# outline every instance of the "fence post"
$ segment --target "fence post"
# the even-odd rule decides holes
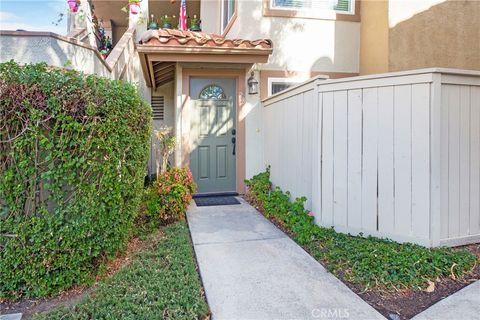
[[[430,238],[430,246],[437,246],[439,243],[441,235],[441,205],[440,207],[441,187],[440,179],[441,175],[441,86],[441,73],[433,73],[433,81],[430,88],[431,94],[430,120],[431,124],[430,139],[430,166],[431,170],[430,179]]]
[[[314,127],[316,131],[313,135],[314,145],[314,149],[312,153],[312,205],[312,211],[315,215],[315,222],[320,225],[322,221],[322,209],[321,205],[322,199],[321,187],[322,171],[322,162],[321,160],[322,152],[322,102],[319,96],[319,88],[318,83],[322,80],[316,80],[313,84],[313,104],[317,111],[316,121]]]

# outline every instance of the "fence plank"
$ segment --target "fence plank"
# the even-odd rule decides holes
[[[270,121],[264,121],[263,126],[264,133],[263,134],[264,141],[274,141],[273,132],[275,123],[273,120],[274,114],[273,112],[278,108],[263,108],[263,119],[267,119]],[[264,143],[264,155],[265,164],[272,164],[272,160],[274,151],[274,144],[270,143]]]
[[[429,215],[430,209],[430,128],[429,124],[430,120],[430,84],[416,84],[412,86],[412,231],[415,236],[429,238],[430,226],[430,217]]]
[[[394,214],[395,210],[394,205],[394,115],[394,97],[393,86],[379,88],[378,95],[378,112],[379,116],[378,147],[378,209],[379,231],[390,233],[394,231]]]
[[[333,109],[334,107],[333,92],[325,92],[323,95],[323,126],[322,149],[322,223],[327,226],[333,226],[333,178],[334,160],[333,155],[334,149],[333,138],[334,134],[333,121],[334,113]]]
[[[323,93],[318,93],[315,89],[313,100],[318,106],[316,113],[315,122],[316,133],[314,136],[314,143],[313,168],[313,178],[314,180],[312,184],[312,210],[315,215],[315,223],[321,223],[323,214],[323,211],[321,206],[322,198],[322,183],[323,179],[322,172],[322,150],[323,128],[323,123],[322,119],[323,115]]]
[[[347,91],[336,91],[334,94],[334,224],[337,226],[347,227],[347,184],[348,180],[347,175],[347,151],[347,140],[348,142],[347,129],[347,104],[348,102]]]
[[[440,208],[441,231],[440,234],[442,239],[448,238],[449,222],[448,215],[449,197],[448,193],[449,189],[448,171],[449,161],[449,105],[450,85],[442,85],[441,96],[442,94],[441,103],[441,129],[440,138],[441,144],[440,155],[440,176],[440,192],[441,196],[440,199],[441,203]]]
[[[362,89],[348,90],[348,188],[348,226],[357,229],[361,229],[362,189]]]
[[[362,228],[369,230],[377,230],[377,162],[378,118],[378,88],[369,88],[363,90],[363,152],[362,173]]]
[[[291,177],[290,191],[292,192],[293,198],[292,200],[298,196],[301,196],[300,192],[300,187],[302,171],[302,166],[298,166],[298,163],[303,163],[302,152],[302,136],[303,132],[302,128],[303,112],[303,94],[300,94],[292,97],[292,104],[297,107],[294,108],[290,107],[289,110],[291,111],[289,121],[291,126],[292,140],[291,144],[289,144],[290,148],[289,157],[290,161],[289,165]]]
[[[470,204],[469,227],[469,235],[475,235],[480,233],[480,157],[480,87],[472,87],[471,92],[470,105],[471,109],[470,124],[470,136],[471,134],[470,147],[471,150],[470,155]]]
[[[459,190],[460,184],[460,147],[459,143],[460,139],[460,86],[454,85],[449,88],[450,91],[448,103],[449,111],[449,152],[448,156],[449,160],[448,173],[448,186],[449,190],[448,194],[449,200],[448,211],[449,231],[448,233],[449,237],[457,237],[459,234],[459,219],[460,199],[460,194]]]
[[[313,89],[312,91],[308,91],[303,94],[304,115],[303,118],[303,136],[302,134],[303,146],[302,153],[303,159],[302,163],[303,171],[303,178],[301,187],[302,193],[300,194],[306,196],[307,200],[305,206],[310,210],[312,207],[312,187],[313,159],[312,155],[313,155],[314,146],[313,142],[316,135],[316,130],[315,121],[316,117],[315,112],[318,108],[313,105]]]
[[[460,167],[460,174],[459,181],[460,185],[459,192],[460,199],[459,200],[460,205],[459,208],[459,235],[467,235],[469,231],[470,199],[470,115],[470,86],[461,86],[460,91],[460,109],[459,107],[460,115],[460,134],[459,145],[460,151],[459,155]]]
[[[284,167],[286,158],[285,157],[286,146],[287,146],[286,142],[287,132],[285,124],[286,120],[286,116],[287,100],[285,100],[280,103],[279,108],[279,112],[277,126],[276,130],[279,138],[279,146],[277,152],[278,156],[276,160],[276,168],[272,168],[272,176],[277,177],[279,185],[285,188],[287,187],[286,182],[286,177],[284,174]]]
[[[394,125],[395,129],[394,138],[394,155],[395,177],[395,231],[400,234],[410,235],[411,229],[411,140],[411,85],[396,86],[394,92],[395,97],[394,104]]]

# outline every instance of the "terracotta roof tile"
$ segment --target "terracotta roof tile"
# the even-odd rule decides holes
[[[172,29],[162,29],[158,30],[149,30],[143,34],[140,43],[145,45],[160,46],[164,45],[169,46],[186,46],[209,47],[238,48],[272,49],[272,42],[268,39],[253,40],[235,39],[227,39],[219,35],[211,34],[200,32],[184,31]]]

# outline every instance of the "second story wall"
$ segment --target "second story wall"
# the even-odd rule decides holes
[[[266,14],[264,5],[268,5],[268,1],[262,0],[236,0],[236,7],[237,17],[226,34],[227,38],[236,38],[251,39],[268,38],[272,40],[274,45],[274,51],[268,63],[260,66],[260,70],[274,70],[309,76],[313,74],[324,73],[350,73],[355,74],[359,72],[359,59],[360,25],[359,21],[341,21],[335,13],[329,18],[308,18],[277,16],[271,13]],[[208,26],[219,28],[220,23],[216,25],[209,22]],[[356,19],[350,15],[349,20]],[[203,17],[205,28],[205,18]]]
[[[361,25],[360,58],[360,74],[371,74],[388,72],[389,68],[388,61],[389,54],[388,53],[388,38],[389,34],[388,25],[388,1],[378,1],[362,1],[362,7],[361,16],[362,20]]]
[[[435,67],[480,70],[480,1],[456,0],[424,0],[420,1],[406,0],[363,0],[361,15],[362,22],[361,33],[360,74],[367,74],[394,71],[400,71],[423,68]]]
[[[416,11],[418,4],[409,6],[398,1],[389,1],[389,67],[390,71],[432,67],[443,67],[480,70],[480,1],[466,1],[462,0],[446,1],[430,0],[431,6],[423,10]]]

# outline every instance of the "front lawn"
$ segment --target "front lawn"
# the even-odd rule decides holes
[[[151,234],[147,240],[148,246],[134,254],[132,261],[112,276],[99,283],[83,301],[75,306],[68,308],[63,307],[58,308],[47,314],[38,315],[33,319],[204,319],[208,318],[209,312],[198,273],[186,221],[182,220],[165,227]]]

